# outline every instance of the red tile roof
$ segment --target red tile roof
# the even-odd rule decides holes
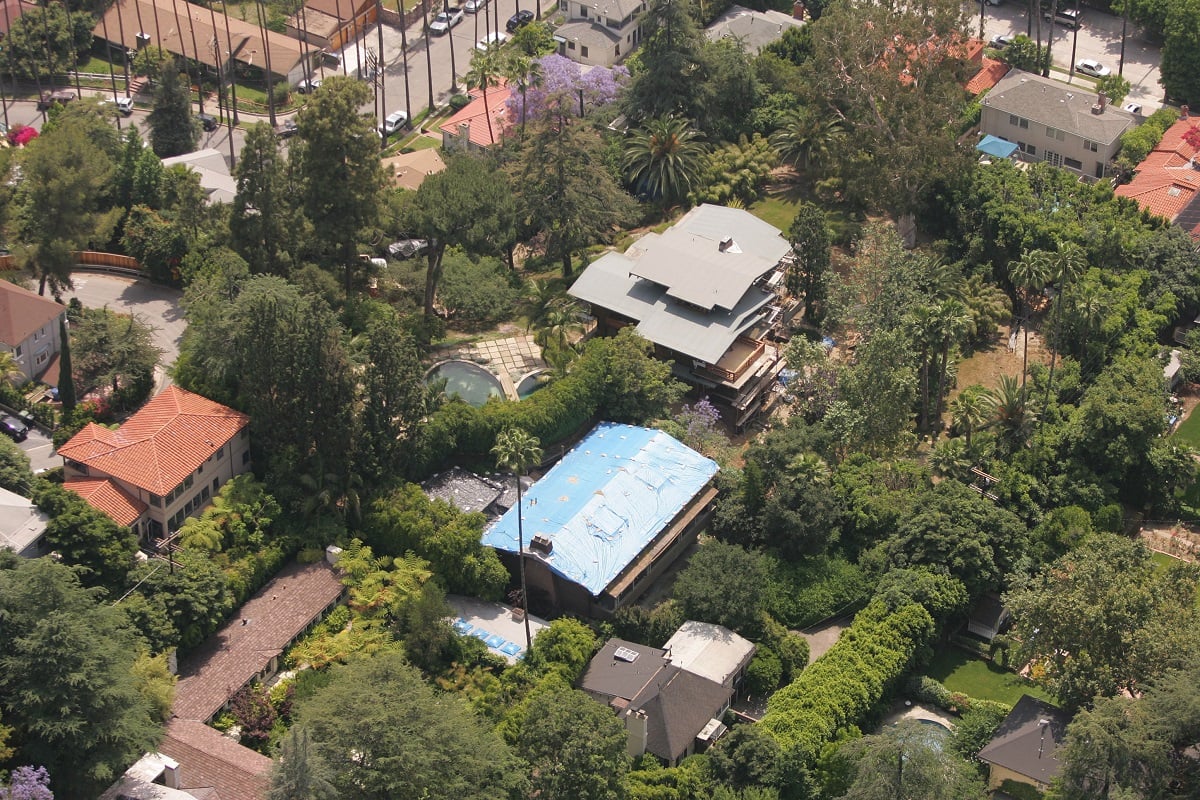
[[[982,60],[982,67],[967,83],[965,87],[967,92],[972,95],[977,95],[994,87],[1011,69],[1010,65],[998,60],[985,57]]]
[[[149,508],[146,503],[130,495],[111,480],[106,478],[72,478],[65,481],[64,487],[77,494],[89,504],[107,515],[120,525],[130,526]]]
[[[298,634],[340,596],[343,586],[334,570],[324,561],[307,565],[291,564],[283,570],[241,608],[236,617],[227,623],[181,664],[173,709],[174,716],[203,722],[215,715],[229,698],[267,666],[273,657],[280,655]]]
[[[487,91],[487,109],[490,113],[492,120],[490,131],[482,92],[477,89],[471,91],[472,101],[440,126],[440,130],[452,137],[459,137],[461,124],[469,125],[469,141],[481,148],[488,148],[498,141],[507,122],[507,105],[513,91],[503,82],[498,86],[490,87]]]
[[[158,750],[179,763],[180,788],[199,795],[195,790],[212,789],[221,800],[264,800],[269,788],[269,773],[273,763],[271,759],[239,744],[204,724],[190,720],[172,719],[167,724],[164,738]]]
[[[90,423],[57,451],[64,458],[93,467],[100,472],[159,495],[166,495],[205,462],[216,448],[225,444],[250,422],[246,415],[196,394],[171,386],[154,398],[115,431]]]
[[[1178,121],[1168,129],[1155,149],[1138,165],[1136,175],[1130,183],[1115,188],[1115,195],[1134,199],[1144,210],[1172,221],[1196,195],[1200,187],[1200,169],[1192,163],[1199,150],[1184,141],[1184,136],[1192,127],[1200,127],[1200,120],[1189,117]]]
[[[37,330],[55,320],[66,312],[66,307],[6,280],[0,280],[0,342],[14,347],[21,344]]]

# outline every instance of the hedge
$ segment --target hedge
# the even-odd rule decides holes
[[[961,692],[952,692],[938,681],[927,676],[913,676],[905,687],[905,692],[911,700],[936,706],[945,712],[962,715],[972,710],[992,710],[1005,716],[1013,710],[1009,705],[998,701],[974,698]]]
[[[834,738],[839,730],[859,723],[879,705],[911,667],[918,652],[931,641],[935,633],[935,622],[920,604],[908,604],[893,611],[881,600],[874,600],[863,609],[833,647],[769,700],[767,712],[760,723],[792,757],[809,764],[815,760],[824,744]]]

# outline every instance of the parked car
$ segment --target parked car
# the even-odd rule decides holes
[[[133,113],[134,107],[134,101],[132,97],[126,96],[122,97],[118,97],[115,102],[118,112],[125,116],[129,116]]]
[[[475,13],[486,8],[488,4],[488,0],[467,0],[463,7],[465,12],[474,14]]]
[[[289,138],[295,135],[298,131],[298,126],[294,119],[287,119],[275,127],[276,136],[282,139]]]
[[[1104,77],[1111,74],[1111,70],[1097,61],[1092,59],[1082,59],[1076,63],[1076,70],[1083,74],[1098,78]]]
[[[534,18],[533,12],[526,10],[521,10],[509,18],[506,24],[506,30],[510,33],[514,33],[521,28],[531,23]]]
[[[1002,4],[1003,0],[982,0],[986,5],[993,6],[998,6]]]
[[[211,115],[204,113],[196,113],[196,118],[205,132],[211,132],[216,130],[218,126],[218,120]]]
[[[476,50],[485,52],[491,47],[498,47],[508,40],[508,35],[502,32],[490,32],[487,36],[480,40],[476,45]]]
[[[0,431],[17,442],[24,441],[27,437],[29,429],[27,425],[19,419],[11,415],[5,414],[0,414]]]
[[[398,110],[391,113],[387,116],[379,129],[384,138],[388,137],[404,128],[408,125],[408,113],[402,110]]]
[[[1043,9],[1043,18],[1046,20],[1052,20],[1056,23],[1072,29],[1080,27],[1080,13],[1074,9],[1065,9],[1061,8],[1057,9],[1055,14],[1051,15],[1050,9]]]
[[[989,41],[989,46],[995,49],[1001,50],[1007,47],[1012,42],[1013,38],[1012,36],[997,34]]]
[[[76,96],[74,92],[63,90],[49,92],[43,92],[40,96],[37,105],[37,111],[46,111],[56,105],[64,105],[74,100]]]
[[[1142,111],[1143,107],[1141,104],[1134,102],[1130,102],[1121,107],[1123,110],[1131,114],[1140,115]]]
[[[434,20],[430,25],[430,32],[436,35],[444,35],[449,33],[450,29],[463,21],[464,17],[464,11],[460,8],[451,8],[437,14]]]
[[[319,89],[322,84],[322,80],[319,77],[314,79],[302,79],[296,88],[296,91],[301,94],[309,94]]]

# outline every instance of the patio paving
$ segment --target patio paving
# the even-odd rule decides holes
[[[541,355],[541,350],[534,340],[534,335],[524,334],[515,336],[437,348],[434,352],[435,363],[450,359],[459,359],[473,362],[485,366],[499,379],[509,400],[519,400],[516,389],[524,377],[547,366]]]
[[[524,623],[513,618],[511,606],[458,595],[448,595],[446,600],[457,616],[452,623],[460,635],[473,636],[485,642],[491,651],[506,658],[513,665],[525,654],[525,630]],[[548,622],[530,614],[530,633],[535,640],[539,632],[548,626]]]

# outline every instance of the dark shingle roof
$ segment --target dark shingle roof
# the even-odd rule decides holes
[[[1099,97],[1095,92],[1068,85],[1014,68],[999,82],[983,100],[984,105],[1103,144],[1111,144],[1124,132],[1136,125],[1134,117],[1110,104],[1100,115],[1091,112]]]
[[[681,757],[698,734],[711,719],[718,716],[730,698],[731,690],[703,677],[673,666],[663,669],[652,683],[630,705],[631,710],[640,709],[646,713],[648,726],[646,750],[668,761],[673,761]]]
[[[172,719],[167,725],[159,751],[177,761],[180,766],[180,787],[197,797],[218,797],[222,800],[261,800],[266,796],[269,785],[268,775],[272,765],[271,759],[241,745],[200,722]]]
[[[621,698],[628,701],[638,696],[648,684],[667,663],[665,650],[614,638],[608,640],[590,662],[580,681],[580,686],[584,691],[610,698]],[[620,648],[637,653],[638,657],[632,662],[616,658],[616,651]]]
[[[1028,695],[1023,695],[1002,723],[992,739],[978,754],[979,759],[1004,768],[1046,785],[1060,773],[1061,765],[1055,755],[1064,738],[1071,716],[1063,710]]]

